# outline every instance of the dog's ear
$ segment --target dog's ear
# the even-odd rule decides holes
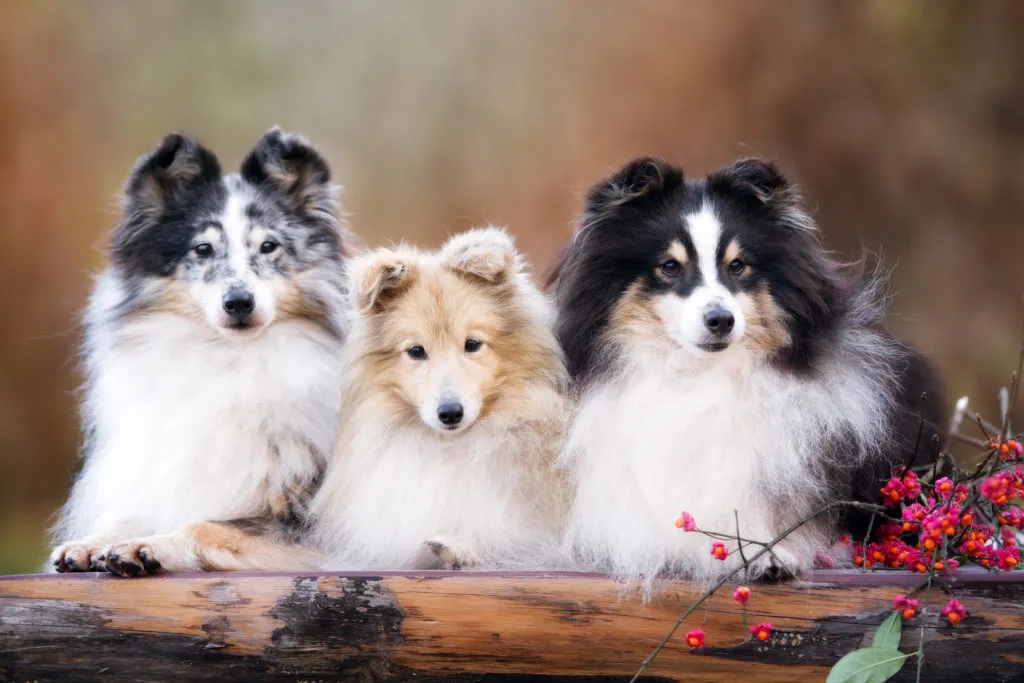
[[[657,158],[645,157],[633,160],[607,178],[589,189],[584,207],[587,212],[601,212],[617,206],[623,205],[640,198],[657,192],[668,187],[680,184],[683,180],[683,172],[681,168],[669,164]]]
[[[521,270],[521,262],[512,238],[505,229],[494,227],[472,229],[452,237],[443,245],[440,255],[443,265],[450,270],[491,283],[504,283]]]
[[[709,186],[721,186],[725,185],[750,192],[765,204],[770,204],[784,191],[789,187],[789,182],[774,163],[755,158],[745,158],[737,161],[728,167],[712,173],[708,178]]]
[[[728,167],[715,172],[708,176],[708,186],[713,191],[717,189],[744,193],[752,196],[777,214],[780,223],[795,228],[805,230],[817,230],[814,221],[804,210],[802,199],[798,190],[785,176],[774,163],[756,158],[745,158],[737,161]]]
[[[366,312],[380,310],[388,302],[392,300],[411,284],[416,270],[415,260],[412,254],[402,249],[378,249],[356,258],[349,262],[349,270],[355,304],[359,311]]]
[[[158,147],[140,158],[132,170],[124,187],[124,214],[129,223],[137,226],[161,215],[168,205],[204,185],[219,182],[221,175],[221,167],[215,155],[191,137],[178,133],[172,133],[164,138]]]
[[[275,126],[264,134],[241,163],[241,176],[248,182],[280,198],[291,209],[302,214],[309,214],[319,211],[334,214],[337,208],[337,188],[331,184],[331,172],[326,160],[301,136],[284,132]]]

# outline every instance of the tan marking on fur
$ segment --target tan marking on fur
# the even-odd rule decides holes
[[[727,266],[733,261],[742,258],[742,251],[738,240],[734,238],[729,243],[724,253],[722,263]],[[748,264],[744,264],[743,270],[738,274],[732,277],[744,277],[750,274],[751,268]]]
[[[662,262],[672,259],[678,261],[681,267],[685,268],[689,262],[689,256],[685,247],[680,241],[673,241],[662,258]],[[668,283],[674,282],[675,278],[664,274],[660,266],[655,269],[656,276],[661,280]]]
[[[195,299],[189,292],[187,283],[180,276],[168,280],[160,287],[159,294],[141,310],[148,312],[171,313],[197,322],[206,323],[206,319]]]
[[[183,534],[192,542],[196,554],[206,571],[274,570],[281,571],[315,569],[320,565],[320,557],[311,550],[292,544],[279,542],[271,538],[246,532],[229,524],[214,522],[203,522],[187,526]]]
[[[786,314],[777,306],[766,285],[762,286],[751,295],[744,292],[737,295],[736,300],[744,314],[747,327],[743,344],[766,353],[772,353],[788,345],[791,341],[786,325]]]
[[[628,287],[616,304],[610,319],[609,335],[612,341],[619,344],[639,344],[650,343],[663,339],[666,335],[664,324],[655,310],[653,299],[643,295],[642,283],[638,280]]]
[[[306,295],[293,277],[277,278],[270,283],[273,290],[276,303],[276,309],[275,322],[296,319],[304,319],[326,329],[330,329],[330,323],[327,310],[322,304],[312,297]]]
[[[683,267],[689,263],[689,255],[684,245],[678,241],[673,241],[669,247],[667,253],[668,257],[677,260]]]
[[[724,253],[723,260],[723,264],[728,264],[740,257],[741,253],[740,246],[737,239],[733,238],[729,243]]]

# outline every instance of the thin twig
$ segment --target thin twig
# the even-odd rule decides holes
[[[980,414],[967,410],[965,413],[965,419],[978,423],[987,438],[991,438],[990,433],[995,433],[999,431],[999,427],[984,419]]]
[[[902,478],[913,465],[918,455],[925,422],[924,417],[925,404],[927,397],[927,392],[922,392],[920,396],[921,402],[919,412],[919,422],[917,435],[914,448],[908,460],[905,464],[903,469],[899,476]]]
[[[866,572],[868,568],[868,558],[866,549],[873,530],[875,519],[877,513],[873,511],[869,521],[868,528],[865,536],[862,540],[862,562],[861,566],[862,572]]]
[[[749,577],[749,566],[743,550],[743,544],[740,535],[740,530],[738,516],[738,510],[734,509],[734,514],[736,526],[736,537],[738,546],[738,550],[744,567],[744,578],[746,581]]]
[[[679,627],[685,620],[693,612],[744,567],[740,566],[726,574],[711,588],[707,591],[677,619],[669,631],[652,652],[643,662],[635,675],[631,678],[629,683],[635,683],[669,641]],[[846,504],[846,500],[828,504],[813,514],[790,526],[772,541],[767,544],[751,558],[751,562],[755,562],[777,544],[804,525],[835,507]]]
[[[950,435],[949,440],[954,439],[966,444],[968,444],[983,449],[984,449],[987,454],[989,444],[977,438],[962,434],[957,433]]]

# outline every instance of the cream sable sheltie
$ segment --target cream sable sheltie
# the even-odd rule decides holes
[[[345,381],[338,441],[327,473],[313,504],[314,538],[328,555],[330,568],[397,569],[534,566],[553,563],[566,510],[563,483],[552,467],[563,435],[565,374],[560,350],[552,330],[553,314],[548,302],[531,281],[508,233],[489,227],[454,236],[436,253],[405,247],[377,250],[349,263],[356,314],[344,355]]]

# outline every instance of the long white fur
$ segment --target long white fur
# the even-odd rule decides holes
[[[737,513],[742,537],[766,542],[818,506],[829,443],[853,436],[862,448],[850,457],[857,459],[884,445],[894,402],[892,368],[901,353],[899,347],[867,326],[880,318],[875,291],[868,289],[856,303],[835,343],[813,376],[798,376],[775,369],[761,354],[737,344],[713,356],[685,346],[682,340],[632,344],[619,356],[616,369],[583,392],[560,461],[568,470],[574,494],[566,546],[583,568],[614,572],[627,579],[651,579],[665,568],[684,573],[699,581],[708,581],[737,566],[736,542],[726,542],[733,555],[724,563],[711,557],[711,538],[675,528],[673,522],[684,510],[693,515],[700,529],[735,534]],[[774,550],[784,568],[798,572],[812,565],[816,552],[827,550],[832,540],[826,525],[811,525],[790,537]],[[717,233],[712,237],[698,235],[698,249],[715,248]],[[706,208],[697,217],[697,233],[708,230]],[[768,568],[766,555],[755,570]],[[748,557],[759,548],[747,546]]]
[[[552,465],[561,439],[565,407],[562,394],[548,381],[539,379],[515,415],[497,413],[482,417],[464,433],[446,436],[419,424],[399,421],[379,398],[346,378],[347,391],[352,392],[344,402],[341,428],[333,460],[313,505],[317,539],[329,557],[329,569],[422,569],[436,562],[425,542],[436,541],[451,550],[462,562],[481,568],[501,568],[557,566],[564,513],[564,490]],[[515,256],[517,305],[533,314],[538,342],[557,350],[557,343],[551,330],[554,314],[550,303],[522,270],[522,260]],[[474,242],[512,249],[511,238],[503,231],[491,228],[455,235],[438,255],[418,253],[417,266],[422,269],[440,268],[444,253]],[[347,373],[355,373],[365,354],[365,311],[356,317],[344,356]],[[563,381],[560,367],[552,369],[557,385]],[[549,485],[538,485],[538,473],[547,478]]]
[[[298,481],[309,481],[321,471],[334,443],[341,390],[341,340],[308,321],[293,319],[271,323],[261,334],[240,339],[227,338],[205,321],[172,313],[118,314],[128,294],[117,272],[110,268],[99,276],[86,312],[84,428],[92,443],[86,461],[52,534],[60,544],[53,555],[72,550],[95,554],[111,543],[174,532],[193,522],[231,519],[264,513],[265,500]],[[167,570],[197,569],[188,556],[160,558]],[[321,296],[338,298],[334,309],[342,310],[345,293],[334,284],[317,288]],[[155,288],[166,286],[163,281],[151,281],[144,286]],[[302,277],[319,278],[314,269]],[[257,298],[270,296],[270,291],[261,291]]]

